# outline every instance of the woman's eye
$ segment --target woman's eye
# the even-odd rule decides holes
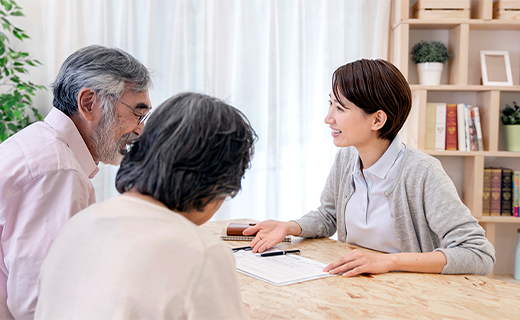
[[[343,109],[338,106],[339,107],[336,107],[338,111],[343,111]]]

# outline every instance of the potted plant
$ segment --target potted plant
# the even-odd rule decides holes
[[[37,85],[28,80],[28,71],[27,67],[32,67],[42,64],[37,60],[31,58],[27,52],[18,51],[11,47],[10,40],[17,40],[22,41],[29,37],[24,31],[14,26],[8,19],[23,16],[21,9],[14,0],[2,0],[0,3],[0,21],[4,31],[0,31],[0,143],[18,131],[29,125],[32,121],[41,120],[42,117],[34,105],[31,98],[37,90],[45,89],[44,86]]]
[[[411,53],[412,59],[417,65],[419,77],[419,83],[422,85],[439,85],[442,73],[443,65],[451,56],[448,52],[448,50],[442,42],[438,41],[421,41],[413,46]]]
[[[520,152],[520,107],[513,100],[513,107],[507,104],[506,104],[504,109],[500,112],[502,113],[501,120],[503,124],[505,129],[506,141],[506,145],[507,151],[513,151]]]

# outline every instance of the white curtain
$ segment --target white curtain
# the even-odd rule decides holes
[[[319,205],[319,197],[337,150],[333,146],[329,127],[322,122],[327,110],[333,70],[344,64],[360,58],[386,58],[388,47],[390,0],[116,0],[17,0],[27,17],[12,20],[33,38],[14,45],[18,49],[28,51],[45,65],[31,71],[32,82],[47,85],[53,81],[64,59],[78,48],[92,44],[123,48],[155,72],[155,88],[149,93],[155,108],[167,98],[180,92],[193,91],[213,95],[242,110],[250,120],[259,137],[252,166],[244,177],[241,194],[225,203],[213,219],[225,219],[246,217],[261,220],[270,218],[284,220],[297,218]],[[117,195],[113,184],[117,168],[101,165],[101,170],[94,180],[98,201]],[[35,101],[44,116],[50,109],[52,98],[51,92],[41,92]]]

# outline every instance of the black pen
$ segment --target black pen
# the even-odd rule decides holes
[[[273,252],[269,252],[260,254],[260,256],[264,257],[273,256],[281,255],[292,254],[299,254],[300,252],[300,250],[298,249],[294,250],[278,251]]]
[[[240,247],[232,248],[232,251],[235,252],[239,251],[240,250],[249,251],[247,250],[252,250],[253,248],[249,246],[244,246],[246,247]]]

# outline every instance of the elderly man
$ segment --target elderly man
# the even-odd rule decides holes
[[[32,319],[37,300],[37,285],[41,264],[60,229],[71,216],[95,202],[94,188],[90,181],[98,171],[97,163],[119,165],[127,146],[143,130],[143,123],[151,108],[148,90],[151,86],[150,74],[145,66],[124,51],[100,46],[90,46],[78,50],[68,57],[62,66],[53,85],[53,108],[44,120],[31,125],[13,136],[0,145],[0,241],[0,318]]]

